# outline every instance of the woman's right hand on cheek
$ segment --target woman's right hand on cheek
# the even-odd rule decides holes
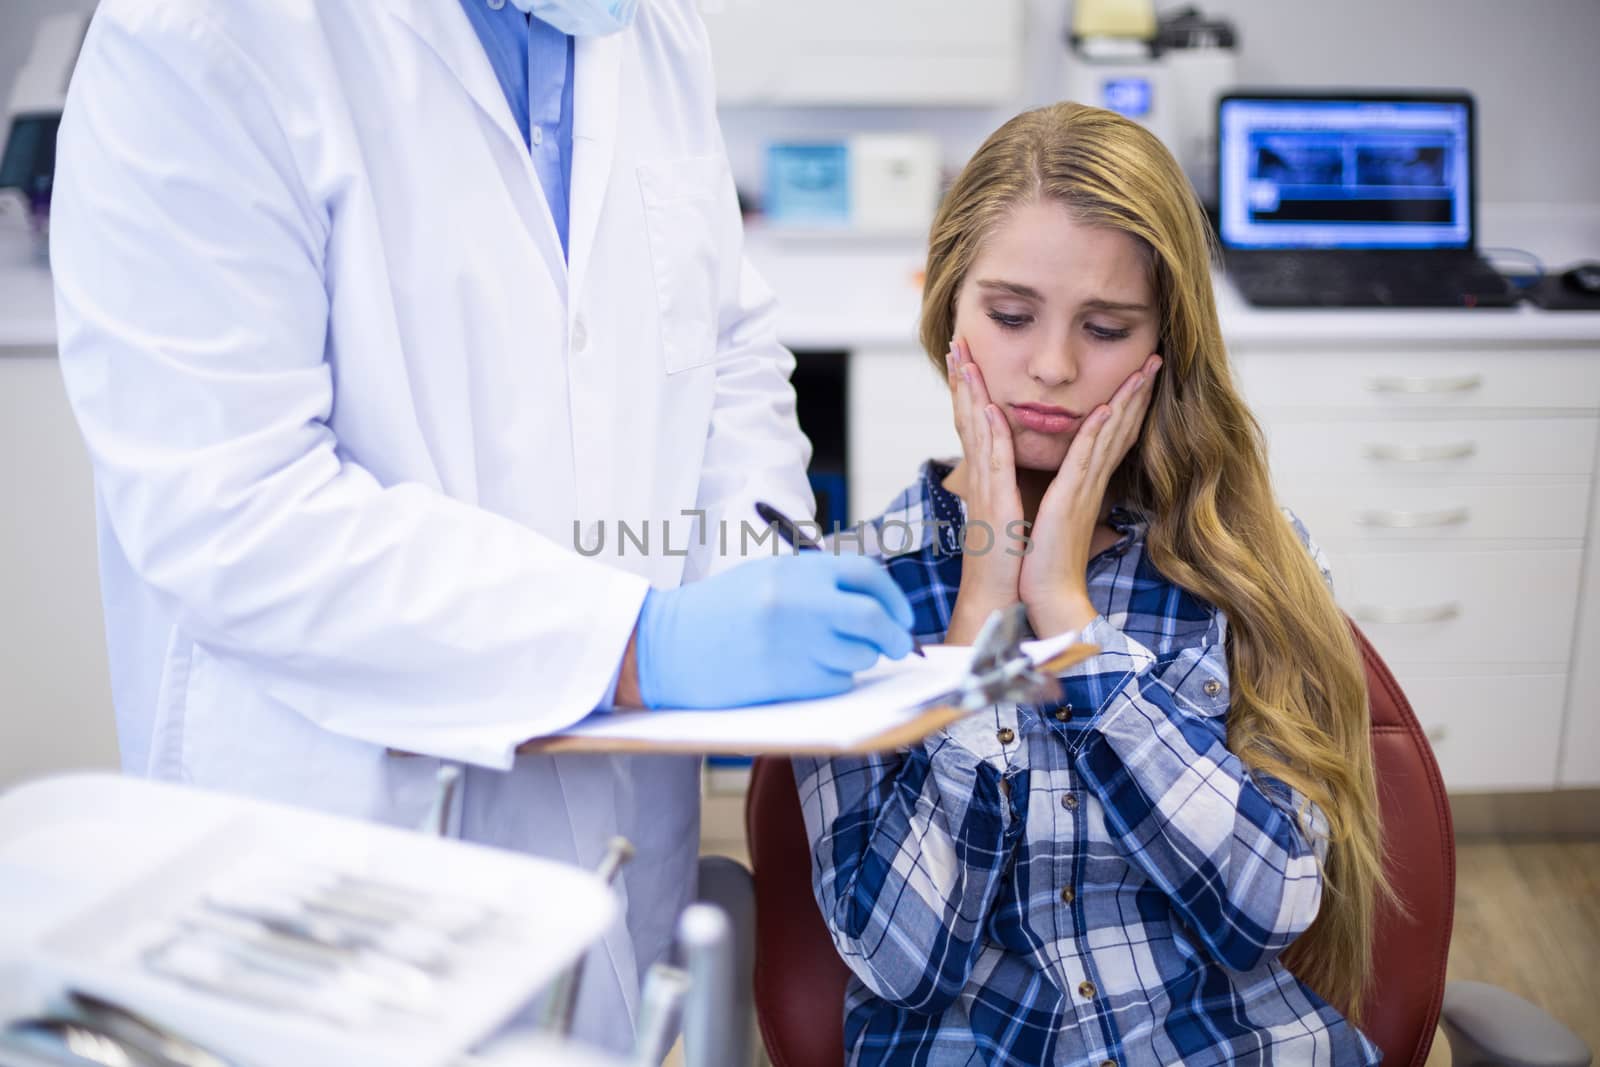
[[[1017,481],[1009,425],[1000,409],[990,401],[980,371],[962,340],[956,339],[947,355],[947,377],[951,388],[954,419],[963,450],[962,496],[966,509],[961,582],[945,642],[952,644],[970,644],[991,612],[1019,602],[1022,506]]]

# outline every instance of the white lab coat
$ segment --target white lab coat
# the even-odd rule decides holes
[[[743,260],[738,209],[716,118],[707,40],[692,0],[647,0],[629,31],[576,44],[569,270],[533,167],[481,45],[455,0],[103,0],[86,40],[61,129],[52,223],[62,371],[94,465],[112,682],[124,765],[130,771],[412,826],[426,811],[439,758],[468,762],[458,829],[475,840],[592,866],[614,832],[633,839],[640,853],[623,877],[628,919],[588,968],[579,1026],[610,1045],[627,1044],[638,978],[663,947],[690,891],[698,831],[697,762],[679,758],[513,757],[516,742],[577,720],[608,693],[647,585],[669,587],[735,562],[693,536],[681,512],[704,508],[708,526],[751,519],[757,497],[808,514],[807,447],[794,418],[790,355],[776,343],[770,295]],[[654,530],[650,554],[618,557],[614,522],[676,519],[670,556]],[[603,556],[574,552],[575,528],[610,527]]]

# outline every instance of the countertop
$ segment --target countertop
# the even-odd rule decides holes
[[[749,257],[780,298],[779,335],[796,350],[915,347],[924,251],[920,237],[818,233],[797,234],[751,225],[746,233]],[[1330,344],[1422,341],[1485,345],[1600,342],[1600,312],[1545,312],[1524,304],[1514,309],[1436,310],[1261,310],[1245,306],[1224,276],[1218,278],[1216,292],[1224,333],[1230,345],[1291,344],[1300,347]],[[20,218],[0,213],[0,351],[53,350],[56,335],[50,276]],[[1483,209],[1483,246],[1524,248],[1541,256],[1549,269],[1584,258],[1600,259],[1600,204],[1551,207],[1510,205]]]
[[[754,225],[747,227],[748,255],[780,298],[779,331],[787,344],[798,349],[915,346],[925,251],[920,238],[785,231]],[[1216,278],[1216,297],[1224,335],[1231,347],[1284,343],[1302,347],[1333,344],[1424,341],[1482,345],[1600,342],[1600,312],[1543,311],[1525,303],[1511,309],[1397,309],[1265,310],[1246,306],[1224,274]],[[1600,205],[1568,206],[1508,205],[1483,210],[1484,249],[1514,248],[1538,254],[1548,269],[1558,269],[1580,259],[1600,259]]]

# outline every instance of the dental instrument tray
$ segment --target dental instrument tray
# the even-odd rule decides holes
[[[41,780],[0,794],[0,1024],[51,1011],[75,990],[120,1006],[243,1065],[383,1064],[420,1067],[447,1064],[495,1033],[602,935],[617,913],[615,898],[592,872],[518,854],[249,799],[126,777],[85,773]]]

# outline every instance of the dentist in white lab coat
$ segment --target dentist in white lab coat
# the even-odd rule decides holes
[[[808,446],[794,418],[790,355],[776,343],[771,296],[743,260],[739,213],[716,118],[707,37],[692,0],[533,0],[534,14],[573,36],[569,256],[495,70],[458,0],[103,0],[83,47],[61,131],[52,223],[62,370],[95,469],[102,580],[120,744],[127,771],[412,826],[424,815],[440,760],[467,763],[456,832],[469,839],[592,866],[617,832],[640,850],[621,880],[627,918],[587,967],[578,1031],[611,1046],[627,1046],[641,973],[662,951],[691,892],[699,824],[696,759],[516,755],[518,743],[576,720],[612,695],[650,706],[770,699],[836,690],[879,654],[909,651],[909,610],[888,578],[816,554],[743,564],[719,551],[718,525],[753,520],[755,499],[809,515]],[[616,522],[652,523],[652,551],[617,556]]]

